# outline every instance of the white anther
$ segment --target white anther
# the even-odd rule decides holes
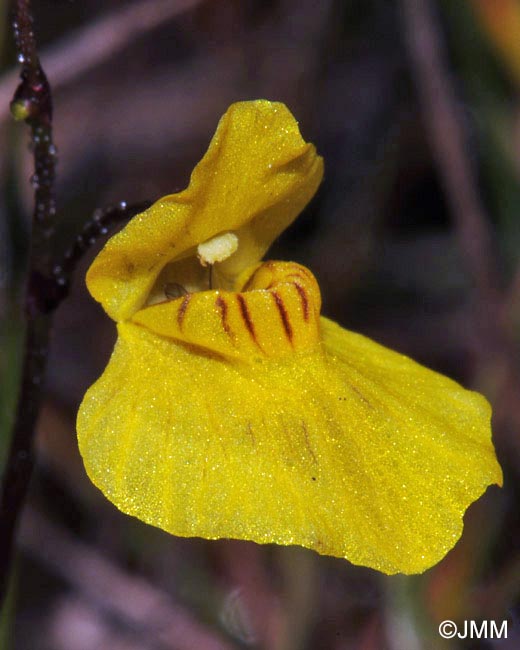
[[[238,249],[238,237],[232,232],[222,234],[218,235],[198,245],[197,250],[198,258],[203,266],[211,265],[217,262],[222,262],[231,256]]]

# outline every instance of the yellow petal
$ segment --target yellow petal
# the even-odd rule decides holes
[[[238,250],[218,266],[220,274],[234,278],[247,267],[259,261],[271,243],[295,218],[314,194],[322,178],[323,165],[313,146],[302,139],[295,119],[283,104],[261,100],[253,102],[243,102],[232,105],[222,118],[206,154],[193,171],[189,187],[182,192],[164,197],[143,213],[132,219],[122,231],[110,239],[93,263],[87,275],[87,284],[90,291],[114,320],[127,319],[143,305],[159,274],[166,264],[197,254],[197,246],[222,233],[232,232],[238,239]]]
[[[319,341],[319,318],[321,303],[320,291],[314,276],[303,266],[289,262],[266,262],[245,274],[247,279],[241,292],[207,291],[188,294],[177,299],[156,304],[140,310],[131,320],[157,334],[195,345],[204,350],[220,354],[249,363],[258,363],[268,358],[316,347]]]
[[[118,342],[105,373],[86,395],[78,416],[79,443],[89,477],[120,510],[179,536],[227,537],[288,545],[297,544],[390,573],[418,573],[438,562],[460,537],[464,510],[491,484],[502,481],[490,437],[490,408],[484,398],[394,352],[322,319],[323,344],[254,364],[239,363],[170,339],[131,323],[120,324]]]

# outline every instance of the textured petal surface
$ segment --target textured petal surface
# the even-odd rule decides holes
[[[491,484],[502,482],[490,437],[490,408],[484,398],[398,354],[322,319],[322,343],[256,364],[243,364],[159,335],[133,323],[120,323],[118,342],[105,373],[86,395],[78,417],[79,444],[89,476],[111,501],[123,511],[179,536],[227,537],[305,546],[389,573],[423,571],[441,559],[461,535],[463,511]]]
[[[125,320],[142,306],[165,265],[196,255],[196,246],[225,231],[233,231],[238,238],[238,250],[219,266],[219,273],[232,279],[249,266],[260,260],[270,244],[295,218],[314,194],[322,178],[323,164],[314,147],[302,139],[295,119],[283,104],[262,100],[254,102],[243,102],[232,105],[223,117],[204,157],[193,171],[189,186],[185,191],[162,198],[142,214],[132,219],[122,231],[110,239],[93,263],[87,275],[87,284],[90,291],[114,320]]]

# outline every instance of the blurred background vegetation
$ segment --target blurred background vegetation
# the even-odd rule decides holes
[[[183,188],[227,106],[235,100],[263,98],[284,101],[300,121],[302,132],[326,159],[326,178],[315,201],[274,246],[269,257],[300,261],[314,270],[322,288],[325,314],[484,393],[494,406],[494,440],[505,475],[504,489],[492,488],[466,513],[464,537],[443,562],[419,577],[388,577],[339,559],[320,557],[308,551],[235,542],[174,538],[117,512],[88,481],[76,448],[75,417],[82,395],[104,368],[116,337],[113,324],[86,292],[83,274],[102,242],[85,257],[69,296],[56,314],[45,401],[37,433],[38,464],[20,529],[17,563],[8,606],[1,621],[0,647],[21,650],[189,650],[257,648],[280,650],[446,650],[520,647],[520,515],[518,510],[520,434],[520,0],[81,0],[42,0],[33,4],[42,62],[53,88],[61,242],[71,241],[95,208],[119,201],[151,200]],[[0,1],[0,184],[0,315],[1,319],[0,460],[5,456],[19,372],[21,319],[20,301],[32,200],[27,127],[11,122],[8,105],[16,85],[17,68],[5,1]],[[509,620],[508,640],[441,640],[436,627],[443,619]]]

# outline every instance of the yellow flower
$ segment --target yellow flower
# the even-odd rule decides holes
[[[194,170],[187,190],[161,199],[112,238],[94,261],[86,277],[89,290],[118,324],[118,342],[105,372],[86,394],[78,416],[79,445],[89,477],[120,510],[177,535],[245,539],[262,543],[297,544],[390,573],[423,571],[441,559],[461,535],[463,512],[491,484],[503,481],[491,441],[489,405],[482,396],[320,316],[321,292],[311,272],[290,262],[259,262],[271,242],[298,214],[314,194],[322,178],[322,161],[312,145],[303,142],[297,124],[285,105],[263,101],[233,104],[221,120],[207,153]]]

